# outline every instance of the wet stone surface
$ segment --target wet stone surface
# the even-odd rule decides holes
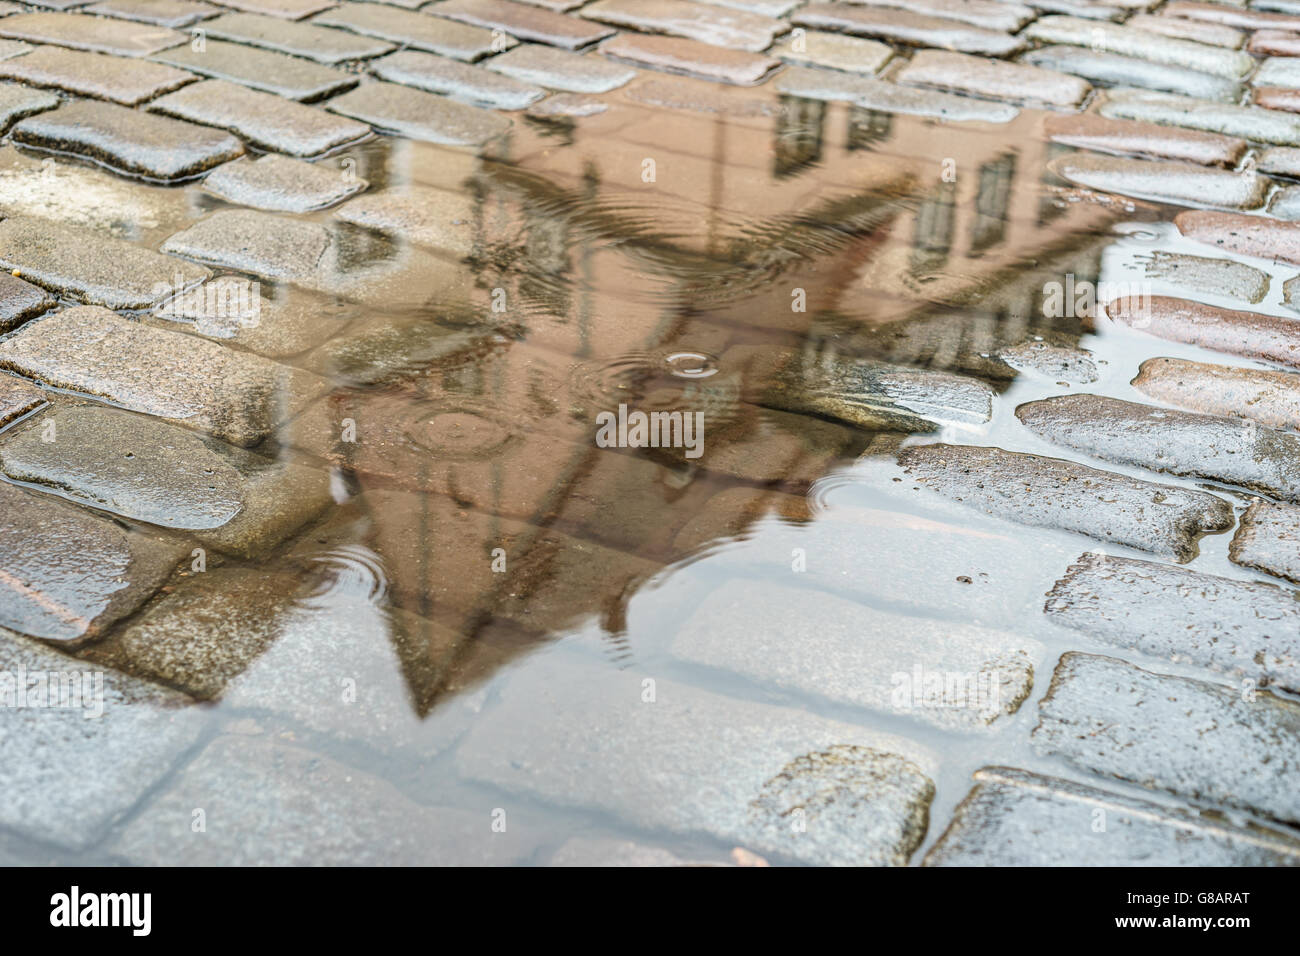
[[[1231,543],[1230,552],[1231,560],[1238,565],[1269,573],[1300,585],[1300,508],[1266,501],[1256,501],[1243,514],[1240,525]]]
[[[189,46],[181,46],[156,55],[156,61],[211,78],[231,81],[255,89],[300,101],[314,101],[334,95],[355,85],[357,81],[355,76],[297,57],[223,41],[208,39],[201,51]]]
[[[495,46],[492,30],[414,12],[391,8],[385,5],[361,2],[346,2],[314,17],[313,23],[342,29],[420,50],[471,62],[514,45],[518,41],[509,35]]]
[[[70,646],[98,638],[111,623],[135,610],[169,575],[183,550],[155,536],[129,531],[116,523],[77,508],[55,497],[0,483],[0,498],[6,506],[0,521],[0,556],[4,573],[0,580],[0,626],[37,638]]]
[[[1105,310],[1111,319],[1165,340],[1201,346],[1213,351],[1300,368],[1300,326],[1290,319],[1247,311],[1226,309],[1178,298],[1153,296],[1146,300],[1127,298],[1108,303]]]
[[[929,622],[885,612],[813,590],[733,581],[715,590],[672,640],[674,655],[696,664],[733,671],[764,684],[960,730],[981,730],[1017,710],[1032,688],[1034,663],[1042,646],[1005,632],[938,621]],[[927,689],[911,675],[919,665],[920,670],[969,675],[963,686]],[[905,675],[910,684],[901,684],[899,675]]]
[[[622,33],[602,43],[599,51],[612,58],[647,68],[695,76],[738,85],[752,85],[760,82],[781,64],[767,55],[714,47],[691,40],[663,36]]]
[[[1073,74],[1099,86],[1110,87],[1138,87],[1229,103],[1236,102],[1242,86],[1236,81],[1180,66],[1154,63],[1147,60],[1110,53],[1098,52],[1080,47],[1056,45],[1038,48],[1022,55],[1021,62],[1050,70]]]
[[[1261,302],[1267,294],[1270,284],[1270,276],[1265,272],[1246,264],[1227,259],[1213,258],[1161,252],[1155,252],[1144,268],[1147,278],[1164,279],[1185,288],[1210,294],[1221,294],[1244,300],[1253,304]]]
[[[11,375],[0,375],[0,429],[18,418],[39,407],[46,402],[45,392],[36,387]]]
[[[997,350],[996,357],[1017,371],[1030,373],[1053,382],[1072,384],[1086,384],[1095,381],[1098,376],[1098,370],[1092,354],[1085,350],[1051,344],[1044,341],[1031,341]]]
[[[101,0],[86,7],[83,12],[161,26],[176,29],[182,29],[218,12],[220,8],[197,0]]]
[[[152,25],[75,13],[58,13],[36,12],[0,18],[0,36],[36,43],[46,43],[75,49],[133,57],[144,57],[187,41],[187,34]]]
[[[168,285],[179,279],[182,284],[191,284],[206,277],[206,270],[170,258],[148,249],[82,229],[58,226],[46,221],[12,216],[0,222],[0,266],[17,272],[25,280],[59,295],[110,308],[139,309],[151,306],[169,294]]]
[[[618,27],[648,33],[661,33],[680,36],[717,46],[760,52],[768,48],[777,34],[785,32],[789,27],[786,23],[756,13],[680,0],[599,0],[582,7],[581,16]]]
[[[139,866],[165,862],[183,865],[447,865],[470,856],[486,864],[502,865],[527,861],[540,838],[515,825],[499,839],[491,828],[491,807],[479,812],[417,804],[390,783],[317,754],[267,737],[219,736],[182,771],[173,785],[131,822],[109,848],[111,853]],[[215,828],[208,839],[195,841],[190,830],[194,801],[201,801],[215,818],[240,821],[238,826]]]
[[[129,811],[197,739],[205,720],[199,712],[184,708],[185,698],[158,687],[115,673],[97,675],[75,660],[23,638],[0,632],[0,667],[7,673],[76,672],[88,707],[6,707],[0,714],[0,783],[6,795],[0,821],[8,829],[41,834],[43,840],[74,850],[84,850],[103,837],[112,821]],[[87,718],[98,691],[102,691],[102,716]]]
[[[603,93],[624,85],[636,75],[635,70],[594,55],[577,54],[536,44],[522,44],[486,61],[485,67],[526,83],[563,91],[579,93]]]
[[[1091,87],[1086,81],[1066,74],[1023,64],[1015,64],[946,51],[918,51],[894,77],[900,84],[940,89],[997,99],[1061,107],[1076,107],[1090,93]]]
[[[473,204],[460,194],[432,188],[409,187],[404,189],[370,192],[346,203],[334,213],[339,220],[358,226],[391,234],[411,243],[436,249],[458,257],[468,255],[473,247],[471,226],[474,214]]]
[[[263,93],[220,80],[200,81],[150,103],[150,109],[170,116],[232,131],[257,148],[302,157],[317,156],[358,140],[370,134],[370,126],[268,93]]]
[[[56,95],[49,92],[29,89],[15,84],[5,83],[0,85],[0,129],[6,129],[15,121],[39,112],[57,107],[59,101]]]
[[[1293,592],[1270,584],[1241,581],[1159,563],[1087,553],[1071,566],[1048,594],[1044,612],[1054,622],[1090,635],[1103,643],[1176,662],[1187,662],[1226,674],[1243,676],[1290,690],[1300,687],[1300,601]],[[1161,600],[1168,594],[1178,594],[1178,601]]]
[[[580,49],[611,35],[615,31],[600,24],[560,14],[538,7],[512,0],[442,0],[421,9],[429,14],[463,22],[477,27],[501,31],[522,41],[543,43],[567,49]]]
[[[1137,120],[1159,124],[1177,126],[1234,136],[1263,143],[1287,146],[1300,145],[1300,117],[1252,106],[1242,106],[1165,93],[1136,90],[1111,90],[1098,110],[1103,117]]]
[[[805,32],[799,45],[789,38],[780,41],[771,52],[786,62],[807,66],[813,66],[855,73],[874,74],[893,58],[894,52],[890,46],[876,41],[834,33],[809,30]]]
[[[336,250],[332,236],[325,226],[317,222],[278,216],[268,213],[238,209],[219,211],[167,240],[162,247],[164,252],[213,266],[270,278],[302,281],[308,284],[330,269]]]
[[[1203,532],[1227,530],[1234,523],[1230,504],[1212,495],[1144,481],[1061,460],[988,448],[936,444],[905,448],[898,459],[913,480],[934,491],[1003,518],[1034,526],[1062,528],[1185,562],[1196,554],[1196,538]]]
[[[55,303],[55,299],[42,289],[18,278],[10,274],[0,273],[0,333],[7,332],[28,320],[50,309]]]
[[[1217,166],[1235,166],[1246,152],[1247,144],[1244,139],[1169,127],[1131,120],[1109,119],[1090,113],[1049,117],[1045,129],[1053,141],[1096,151],[1126,154],[1140,154],[1158,158],[1188,161]],[[1258,167],[1265,172],[1277,171],[1268,168],[1261,162]]]
[[[1048,167],[1053,173],[1074,184],[1100,190],[1185,204],[1194,202],[1229,208],[1246,209],[1262,206],[1269,182],[1252,171],[1240,172],[1208,168],[1200,165],[1079,153],[1051,161]]]
[[[1004,56],[1022,49],[1025,41],[1019,37],[967,24],[945,17],[930,16],[905,9],[875,8],[854,3],[814,3],[805,5],[794,12],[791,19],[795,25],[899,42],[903,44],[934,47],[990,56]]]
[[[1209,479],[1292,500],[1300,500],[1300,437],[1240,420],[1161,408],[1094,395],[1069,395],[1028,403],[1015,409],[1017,417],[1032,431],[1050,440],[1107,461],[1178,475]]]
[[[135,105],[184,85],[195,78],[192,73],[166,66],[136,59],[50,47],[41,47],[21,57],[0,62],[0,76],[34,86],[47,87],[102,99],[129,106]]]
[[[366,84],[328,102],[329,110],[369,123],[379,129],[430,142],[449,145],[482,145],[510,129],[511,121],[492,112],[448,100],[436,95],[390,83],[376,82]]]
[[[1010,768],[990,767],[974,773],[975,786],[956,810],[952,823],[925,858],[925,866],[1125,866],[1292,866],[1300,864],[1300,844],[1278,833],[1238,827],[1193,812],[1140,800],[1066,780]],[[1100,811],[1108,823],[1104,832],[1079,824],[1080,820],[1095,820]]]
[[[799,97],[853,102],[870,109],[960,121],[1009,122],[1019,114],[1018,108],[1010,104],[988,102],[944,92],[902,87],[872,78],[851,76],[828,71],[792,66],[785,69],[773,82],[780,92]]]
[[[934,786],[925,773],[931,758],[913,743],[784,708],[734,699],[658,680],[655,705],[642,704],[640,675],[609,671],[594,663],[575,661],[548,684],[536,671],[507,686],[496,706],[481,717],[459,748],[456,759],[460,770],[472,778],[553,801],[605,811],[637,825],[685,833],[707,833],[753,850],[811,862],[902,865],[922,839]],[[796,805],[806,809],[807,831],[793,834],[784,816]],[[546,730],[527,717],[543,707],[554,717]],[[666,759],[678,769],[670,775],[653,771]]]
[[[1253,420],[1270,427],[1300,429],[1300,379],[1292,373],[1198,362],[1162,357],[1144,361],[1132,385],[1137,391],[1154,399],[1193,411],[1227,417],[1232,416]]]
[[[1151,672],[1113,658],[1070,652],[1062,657],[1047,695],[1039,705],[1040,721],[1032,736],[1037,751],[1059,755],[1075,766],[1193,799],[1211,800],[1287,822],[1296,822],[1300,809],[1296,780],[1300,770],[1300,706],[1261,691],[1248,700],[1237,687]]]
[[[545,90],[476,66],[418,51],[400,51],[376,61],[370,68],[374,74],[384,80],[444,95],[475,105],[510,110],[523,109],[545,96]]]
[[[247,448],[262,442],[284,411],[280,406],[299,407],[314,393],[310,376],[184,333],[151,328],[93,306],[67,310],[26,325],[15,335],[0,344],[0,366],[55,387],[105,399],[123,407],[177,422]]]
[[[230,202],[265,210],[302,213],[334,205],[365,189],[368,183],[336,166],[323,164],[317,165],[277,155],[266,155],[256,160],[244,159],[223,165],[208,175],[203,182],[204,189]]]
[[[278,18],[246,13],[228,13],[204,22],[202,29],[212,38],[253,46],[333,65],[349,60],[372,58],[391,52],[395,47],[389,42],[337,29],[332,29],[308,23],[290,22]]]
[[[243,144],[227,133],[122,107],[114,104],[89,101],[74,101],[48,112],[29,117],[16,124],[11,134],[15,142],[32,147],[79,155],[114,169],[165,182],[187,179],[244,153]]]

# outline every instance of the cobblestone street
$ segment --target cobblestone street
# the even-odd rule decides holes
[[[1293,866],[1300,851],[1300,0],[390,0],[0,0],[0,864]]]

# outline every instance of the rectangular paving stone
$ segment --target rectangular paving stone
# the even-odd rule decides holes
[[[761,14],[698,3],[691,0],[598,0],[579,10],[582,17],[630,30],[678,36],[708,44],[756,52],[766,50],[776,37],[790,29],[787,23]]]
[[[1259,55],[1268,56],[1280,56],[1285,57],[1300,56],[1300,35],[1294,32],[1279,30],[1259,30],[1251,34],[1247,47],[1248,52]]]
[[[187,41],[188,35],[168,28],[76,13],[37,12],[0,18],[0,36],[33,42],[124,56],[144,57]]]
[[[1246,35],[1241,31],[1228,26],[1180,18],[1139,13],[1129,17],[1124,25],[1175,38],[1189,40],[1230,49],[1241,49]],[[1249,52],[1266,52],[1253,49]]]
[[[43,405],[46,401],[46,393],[24,380],[11,375],[3,374],[0,378],[0,429],[8,425],[15,420]]]
[[[310,101],[321,99],[351,88],[358,82],[356,76],[296,57],[219,40],[208,40],[201,51],[185,45],[153,57],[156,61],[213,78],[225,80],[295,100]]]
[[[246,12],[276,17],[287,20],[300,20],[313,14],[330,9],[335,5],[336,0],[213,0],[220,6]]]
[[[1079,394],[1052,397],[1019,405],[1014,414],[1030,430],[1048,440],[1104,460],[1180,476],[1207,479],[1294,501],[1300,500],[1300,437],[1236,419],[1156,407],[1097,395]]]
[[[55,293],[89,303],[122,309],[140,309],[153,305],[166,294],[165,287],[179,276],[184,283],[198,282],[207,276],[206,270],[94,231],[59,225],[49,221],[22,217],[11,217],[0,222],[0,265],[19,274],[25,280]]]
[[[1166,340],[1199,346],[1217,352],[1272,362],[1300,369],[1300,324],[1294,320],[1253,312],[1225,309],[1189,300],[1159,296],[1146,298],[1126,298],[1113,301],[1106,306],[1107,315],[1113,320]]]
[[[388,781],[270,736],[226,735],[217,737],[169,783],[168,788],[125,826],[108,847],[108,852],[135,865],[252,866],[345,865],[504,866],[526,863],[548,837],[542,827],[524,825],[525,816],[512,812],[507,832],[493,832],[493,806],[468,810],[417,804]],[[211,839],[195,840],[192,830],[193,808],[200,805],[224,825],[210,828]]]
[[[51,47],[41,47],[24,56],[0,62],[0,76],[33,86],[54,88],[67,92],[107,100],[128,106],[133,106],[180,87],[196,79],[193,74],[180,69],[138,59]]]
[[[1024,49],[1024,39],[1005,33],[986,29],[948,18],[929,16],[906,9],[874,8],[852,3],[827,3],[813,2],[799,8],[791,17],[795,25],[821,30],[836,31],[909,45],[934,47],[990,56],[1004,56]]]
[[[1300,264],[1300,225],[1257,217],[1224,212],[1202,211],[1186,211],[1175,217],[1175,224],[1182,235],[1200,243],[1217,246],[1223,251]]]
[[[99,638],[114,622],[136,610],[167,579],[185,551],[185,546],[155,534],[135,531],[51,496],[0,482],[0,501],[5,506],[0,514],[0,638],[9,638],[6,628],[43,640],[73,646]],[[8,645],[8,639],[0,639],[0,649]]]
[[[1207,363],[1164,357],[1144,361],[1131,384],[1141,394],[1175,406],[1209,414],[1250,419],[1273,428],[1288,428],[1300,430],[1300,377],[1293,373]]]
[[[538,44],[522,44],[484,62],[485,67],[522,82],[573,93],[604,93],[622,86],[638,75],[636,70],[592,54],[578,54]]]
[[[222,275],[189,290],[155,307],[151,321],[155,326],[229,342],[262,356],[278,359],[303,354],[345,329],[355,315],[352,310],[290,286],[283,286],[270,290],[257,281],[234,275]]]
[[[1076,532],[1185,562],[1196,555],[1196,539],[1205,532],[1228,530],[1235,522],[1229,503],[1206,493],[1153,483],[1088,467],[1068,461],[986,447],[934,444],[904,448],[898,461],[914,482],[939,494],[1016,523]]]
[[[162,182],[172,182],[191,178],[213,167],[244,154],[243,144],[228,133],[134,110],[111,103],[81,100],[69,102],[55,110],[34,115],[20,121],[10,133],[14,142],[33,147],[78,155],[113,169]]]
[[[27,706],[7,706],[0,710],[0,784],[6,796],[0,808],[0,824],[9,830],[38,835],[41,841],[77,851],[86,850],[104,837],[112,823],[132,809],[197,740],[207,719],[181,695],[116,673],[108,673],[16,635],[0,633],[0,671],[10,675],[27,674]],[[60,688],[63,703],[48,707],[50,691],[42,693],[34,682],[40,674]]]
[[[1245,512],[1230,546],[1230,558],[1236,564],[1271,574],[1300,584],[1300,508],[1266,501],[1256,501]],[[1293,627],[1291,633],[1292,638],[1297,630]]]
[[[923,866],[993,867],[998,866],[1164,866],[1175,867],[1300,866],[1300,845],[1289,837],[1257,828],[1247,829],[1188,810],[1145,801],[1057,778],[1005,767],[986,767],[973,774],[974,786],[956,810],[947,830],[926,855]],[[1104,829],[1092,826],[1096,819],[1104,819]]]
[[[275,279],[298,280],[309,283],[333,268],[337,250],[333,237],[324,224],[315,221],[296,219],[264,212],[240,209],[218,211],[170,237],[163,243],[162,251],[216,267]]]
[[[1249,677],[1263,685],[1275,685],[1288,690],[1300,689],[1300,600],[1294,592],[1272,585],[1204,574],[1168,564],[1084,553],[1048,593],[1044,611],[1050,621],[1081,632],[1105,644],[1180,663],[1187,663],[1230,675]]]
[[[1048,137],[1054,142],[1102,152],[1125,154],[1137,154],[1167,159],[1182,160],[1209,165],[1235,167],[1245,153],[1248,145],[1242,138],[1168,127],[1131,120],[1110,119],[1091,113],[1047,117],[1044,129]]]
[[[319,393],[323,385],[312,377],[259,357],[191,335],[149,327],[96,307],[76,307],[29,323],[0,344],[0,366],[54,387],[102,399],[124,408],[165,419],[210,434],[244,448],[260,444],[281,418],[295,413]]]
[[[446,145],[481,145],[503,134],[511,125],[511,120],[488,111],[449,100],[443,97],[391,83],[371,82],[333,99],[326,104],[329,110],[366,122],[378,129],[415,139]]]
[[[85,8],[83,12],[177,29],[182,29],[218,12],[218,8],[207,3],[194,0],[101,0]]]
[[[611,35],[616,31],[605,26],[510,0],[444,0],[422,7],[423,13],[459,21],[476,27],[502,31],[522,41],[543,43],[571,50],[580,49]]]
[[[507,110],[522,110],[547,94],[544,90],[481,67],[418,51],[403,50],[378,59],[369,67],[372,73],[384,80],[444,95],[469,104]]]
[[[772,17],[783,17],[798,6],[801,0],[700,0],[711,5],[758,13]],[[537,0],[529,1],[557,9],[571,9],[581,6],[584,0]]]
[[[245,557],[261,555],[331,504],[328,473],[281,460],[273,461],[210,439],[157,418],[93,403],[59,405],[0,434],[0,470],[11,479],[55,491],[73,501],[132,520],[191,534],[202,544]],[[46,441],[49,428],[55,429],[56,441]]]
[[[782,39],[772,50],[772,54],[789,63],[874,75],[893,57],[894,51],[889,45],[880,42],[836,33],[808,30],[799,37]]]
[[[607,56],[657,70],[695,76],[736,85],[755,85],[780,65],[779,61],[765,55],[716,47],[677,37],[621,33],[600,44],[600,52]]]
[[[0,40],[0,60],[7,59],[21,55],[34,49],[33,45],[17,40]]]
[[[59,104],[59,98],[53,93],[31,89],[14,83],[0,83],[0,130],[6,130],[13,122],[42,111],[54,108]]]
[[[359,140],[371,134],[370,126],[301,103],[220,80],[208,80],[195,83],[162,97],[150,104],[150,110],[198,123],[230,130],[258,148],[300,157],[318,156]]]
[[[209,37],[254,46],[327,64],[335,64],[348,60],[372,58],[391,52],[395,46],[383,40],[312,24],[287,21],[279,18],[247,13],[228,13],[205,22],[202,27]]]
[[[657,679],[652,702],[644,702],[642,673],[616,670],[585,659],[557,662],[537,659],[502,687],[499,700],[480,716],[457,751],[456,762],[461,774],[510,792],[525,793],[552,803],[612,814],[638,827],[708,835],[762,853],[805,862],[903,865],[923,837],[932,789],[932,757],[913,743],[791,709],[729,698]],[[805,808],[806,829],[791,828],[788,815],[796,806]],[[545,723],[529,717],[541,711],[551,715]]]
[[[778,92],[797,97],[847,102],[872,110],[930,117],[953,121],[1009,122],[1019,114],[1019,108],[1010,104],[993,102],[942,92],[904,87],[872,77],[855,76],[841,72],[789,66],[774,79],[774,87]]]
[[[56,304],[56,300],[43,289],[7,273],[0,273],[0,333],[8,332],[29,319],[51,308]]]
[[[1098,109],[1103,117],[1137,120],[1234,136],[1257,142],[1281,145],[1300,145],[1300,117],[1254,106],[1242,106],[1151,91],[1133,90],[1110,90]]]
[[[1073,184],[1096,190],[1187,205],[1202,204],[1234,209],[1253,209],[1261,207],[1271,186],[1270,181],[1251,170],[1241,171],[1216,169],[1190,163],[1137,159],[1088,153],[1078,153],[1053,160],[1046,166],[1051,172]]]
[[[1155,251],[1141,264],[1146,278],[1165,280],[1184,289],[1240,299],[1253,303],[1260,303],[1267,295],[1271,282],[1268,272],[1235,260]]]
[[[329,207],[365,189],[367,182],[336,167],[314,164],[269,153],[255,161],[247,158],[228,163],[211,172],[202,183],[206,191],[234,203],[264,210],[303,213]]]
[[[1033,66],[939,50],[919,50],[893,78],[902,85],[932,88],[1021,103],[1025,102],[1068,108],[1078,107],[1091,91],[1091,86],[1082,79],[1062,73]]]
[[[1300,17],[1278,13],[1249,9],[1213,2],[1196,2],[1176,0],[1166,4],[1161,10],[1161,15],[1224,25],[1248,30],[1273,29],[1293,31],[1300,30]]]
[[[1038,16],[1032,8],[1016,2],[999,2],[995,0],[848,0],[848,2],[871,7],[901,9],[932,16],[960,21],[993,30],[1013,33]]]
[[[1259,88],[1277,88],[1291,90],[1300,89],[1300,71],[1296,65],[1300,58],[1286,57],[1269,57],[1262,61],[1250,81],[1251,86]]]
[[[1243,86],[1238,82],[1184,67],[1154,63],[1139,58],[1095,51],[1078,46],[1052,45],[1031,50],[1021,56],[1021,62],[1082,77],[1099,86],[1118,87],[1137,87],[1229,103],[1237,103]]]
[[[1230,80],[1240,80],[1254,68],[1254,59],[1243,51],[1225,49],[1187,40],[1165,37],[1131,27],[1062,16],[1048,16],[1036,20],[1023,31],[1023,37],[1047,44],[1061,44],[1085,47],[1097,53],[1112,53],[1170,66],[1181,66]]]
[[[439,250],[459,258],[469,255],[473,246],[474,202],[462,193],[417,186],[409,186],[366,193],[344,204],[334,214],[341,221],[391,234],[414,244]]]
[[[312,22],[324,26],[337,27],[367,36],[375,37],[408,47],[471,62],[493,53],[507,50],[518,42],[511,36],[498,37],[490,30],[416,12],[402,10],[376,3],[347,2],[313,18]]]
[[[1256,87],[1251,92],[1251,100],[1255,105],[1266,109],[1294,113],[1300,112],[1300,90],[1275,87]]]
[[[1245,693],[1238,687],[1151,672],[1112,658],[1072,652],[1062,656],[1050,688],[1039,707],[1040,721],[1031,738],[1037,752],[1059,756],[1078,767],[1194,800],[1210,801],[1292,823],[1300,819],[1300,706],[1266,692]]]
[[[888,613],[817,590],[733,580],[714,590],[681,626],[672,641],[671,653],[681,660],[742,675],[761,684],[812,697],[909,717],[953,731],[989,730],[1001,717],[1014,713],[1032,689],[1034,664],[1043,649],[1037,642],[992,629]]]

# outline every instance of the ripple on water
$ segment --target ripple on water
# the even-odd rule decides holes
[[[385,601],[389,586],[382,559],[367,547],[359,544],[348,544],[314,556],[311,560],[316,575],[313,588],[297,602],[308,610],[321,610],[359,602],[379,606]]]

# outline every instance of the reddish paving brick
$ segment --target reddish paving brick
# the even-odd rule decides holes
[[[1133,120],[1109,119],[1090,112],[1073,115],[1048,116],[1043,130],[1052,141],[1082,148],[1121,154],[1137,154],[1168,159],[1184,160],[1205,165],[1236,166],[1247,150],[1247,142],[1241,138],[1164,126]]]
[[[1300,225],[1247,215],[1198,210],[1181,213],[1174,220],[1181,234],[1196,241],[1235,253],[1300,264]]]
[[[1300,507],[1258,500],[1243,514],[1240,526],[1230,545],[1230,559],[1236,564],[1269,573],[1300,584]]]
[[[1261,87],[1252,90],[1252,100],[1256,105],[1269,109],[1300,113],[1300,90],[1271,87]]]
[[[1300,429],[1300,376],[1287,372],[1224,365],[1164,357],[1145,360],[1131,384],[1141,394],[1178,407],[1209,414],[1255,420],[1270,427]]]
[[[1300,34],[1283,30],[1259,30],[1252,35],[1247,46],[1247,50],[1255,55],[1276,56],[1300,56]]]
[[[502,30],[521,40],[538,42],[569,49],[582,48],[611,35],[616,31],[608,27],[511,0],[446,0],[423,8],[424,13],[455,20],[478,27]]]
[[[1220,3],[1196,2],[1189,0],[1175,0],[1161,10],[1162,15],[1203,21],[1252,30],[1269,29],[1299,31],[1300,27],[1300,17],[1284,14],[1237,8]]]
[[[623,33],[609,39],[601,45],[600,52],[610,57],[665,72],[686,74],[738,85],[752,85],[759,82],[780,65],[779,61],[765,55],[715,47],[689,40],[672,37]]]
[[[1077,107],[1091,91],[1090,84],[1075,76],[1028,65],[940,50],[921,50],[894,77],[899,84],[947,90],[1014,102],[1028,102],[1065,107]]]
[[[1151,298],[1129,297],[1114,300],[1106,305],[1106,312],[1112,320],[1166,340],[1197,346],[1218,352],[1300,368],[1300,321],[1253,312],[1232,310],[1184,299],[1156,296]]]

